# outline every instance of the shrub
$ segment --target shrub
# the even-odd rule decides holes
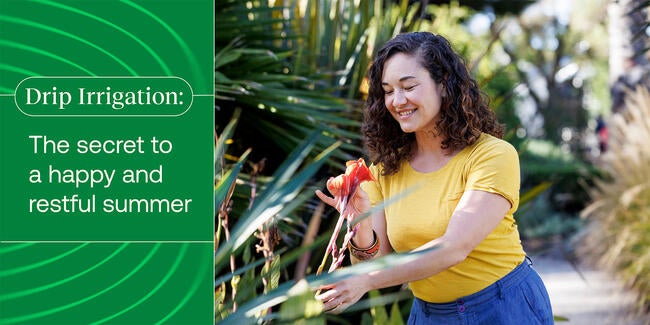
[[[590,192],[593,201],[582,211],[582,216],[587,218],[589,225],[581,242],[581,246],[578,252],[588,260],[608,269],[621,276],[625,281],[638,295],[638,309],[647,314],[650,310],[650,95],[647,88],[638,88],[626,102],[627,109],[623,112],[612,116],[610,123],[609,149],[601,158],[599,164],[606,176],[595,181],[595,185]]]

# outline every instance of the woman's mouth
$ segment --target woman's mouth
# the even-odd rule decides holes
[[[411,109],[409,110],[405,110],[397,112],[397,114],[398,116],[403,118],[408,117],[412,115],[413,115],[416,110],[417,109]]]

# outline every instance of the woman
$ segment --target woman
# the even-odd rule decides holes
[[[548,295],[539,275],[533,270],[523,250],[513,215],[519,203],[519,164],[517,152],[510,144],[500,139],[503,129],[480,92],[476,81],[471,78],[463,61],[444,37],[424,32],[399,34],[380,50],[369,71],[370,87],[364,113],[363,134],[369,156],[372,162],[371,171],[378,181],[364,183],[347,205],[346,212],[356,216],[369,211],[372,206],[392,197],[403,196],[395,203],[389,204],[382,211],[362,220],[349,248],[353,263],[396,252],[424,250],[436,246],[440,248],[425,252],[413,262],[353,277],[325,286],[326,291],[316,297],[324,303],[324,309],[337,314],[357,301],[370,290],[408,283],[415,296],[408,324],[554,324]],[[328,204],[337,207],[334,199],[317,190],[318,197]],[[328,189],[335,198],[340,192],[329,183]]]

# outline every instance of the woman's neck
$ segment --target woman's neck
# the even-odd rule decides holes
[[[430,172],[435,171],[445,166],[456,153],[457,152],[450,153],[449,150],[442,149],[442,141],[445,139],[441,136],[437,136],[432,132],[415,133],[416,140],[413,146],[413,154],[409,162],[414,169],[421,172]]]
[[[442,143],[445,138],[441,135],[436,135],[434,131],[424,131],[420,132],[415,132],[415,140],[413,151],[414,149],[413,155],[425,154],[426,155],[441,156],[446,154],[447,150],[442,149]]]

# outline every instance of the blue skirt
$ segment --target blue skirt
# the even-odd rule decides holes
[[[486,288],[478,292],[449,303],[430,303],[415,297],[408,321],[409,325],[432,324],[487,324],[492,325],[527,324],[554,324],[553,316],[549,297],[546,289],[539,275],[532,267],[532,263],[527,257],[525,261],[505,276]]]

